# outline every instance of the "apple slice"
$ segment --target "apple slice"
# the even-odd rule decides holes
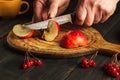
[[[44,30],[42,37],[44,39],[47,41],[53,41],[58,35],[60,31],[60,26],[56,21],[50,20],[48,23],[47,29]]]
[[[34,34],[35,30],[32,30],[24,28],[21,24],[18,24],[14,26],[13,29],[13,33],[17,36],[21,38],[28,38],[32,36]]]
[[[60,44],[62,47],[69,48],[73,48],[81,46],[87,46],[88,42],[87,38],[84,33],[83,33],[79,30],[70,30],[72,31],[68,31],[62,38]]]

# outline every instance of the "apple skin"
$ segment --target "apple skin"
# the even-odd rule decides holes
[[[53,20],[52,20],[56,25],[56,26],[58,30],[58,34],[60,31],[60,25],[57,23],[59,22],[57,22]]]
[[[65,48],[73,48],[81,46],[86,46],[88,43],[87,37],[83,34],[85,33],[83,33],[79,30],[70,30],[72,31],[68,31],[62,38],[60,42],[60,45]]]
[[[33,35],[35,32],[35,30],[31,30],[23,28],[24,27],[20,24],[15,25],[13,26],[13,30],[12,30],[14,34],[20,38],[28,38],[32,36],[33,36]]]
[[[48,24],[47,29],[44,30],[42,36],[43,39],[47,41],[53,41],[59,34],[60,30],[60,26],[56,21],[52,20],[50,20]]]
[[[32,35],[33,37],[33,35],[35,32],[35,30],[31,30],[27,35],[23,36],[19,36],[17,37],[24,38],[30,38]]]

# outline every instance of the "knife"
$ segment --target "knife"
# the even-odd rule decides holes
[[[70,22],[72,23],[74,21],[75,17],[75,13],[70,13],[72,14],[68,14],[60,16],[50,19],[43,21],[35,23],[27,24],[23,24],[23,28],[24,27],[28,29],[38,30],[41,29],[46,29],[48,24],[49,20],[53,20],[57,21],[59,25],[64,24]]]

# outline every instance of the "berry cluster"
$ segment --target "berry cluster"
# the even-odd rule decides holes
[[[29,52],[26,52],[25,57],[24,63],[23,63],[22,67],[23,69],[27,69],[33,66],[34,65],[38,66],[42,65],[42,60],[35,57]]]
[[[86,57],[82,58],[81,67],[83,68],[96,67],[96,62],[94,60],[95,57],[97,56],[98,52],[97,50],[96,53],[92,55],[90,59],[84,58]]]
[[[82,57],[81,67],[86,68],[92,67],[96,67],[96,64],[94,60],[92,59],[90,59],[90,60],[84,57],[83,59]]]
[[[111,63],[105,63],[103,67],[103,68],[108,75],[114,77],[114,78],[118,78],[120,74],[120,67],[117,63],[117,56],[115,55],[114,54],[113,59]]]
[[[114,63],[105,63],[103,67],[107,74],[113,77],[118,78],[120,74],[120,68],[118,64]]]
[[[32,59],[31,57],[31,59],[25,62],[24,61],[23,68],[24,69],[26,69],[32,67],[34,65],[38,65],[36,66],[42,65],[42,60],[38,59]]]

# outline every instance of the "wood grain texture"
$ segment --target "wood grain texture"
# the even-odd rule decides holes
[[[66,24],[61,26],[61,31],[59,35],[54,41],[50,42],[48,42],[44,40],[40,39],[40,38],[37,34],[30,38],[25,39],[21,39],[14,35],[12,31],[9,34],[7,38],[7,41],[10,45],[11,46],[17,49],[24,50],[22,51],[27,51],[29,48],[29,52],[30,51],[37,54],[44,55],[48,55],[58,57],[68,58],[69,57],[76,57],[84,55],[90,54],[90,53],[100,49],[105,50],[112,52],[114,53],[112,54],[119,53],[120,51],[120,45],[110,43],[104,40],[98,31],[91,27],[82,27],[75,25],[70,24]],[[60,44],[59,44],[62,37],[67,31],[72,30],[74,29],[78,29],[84,33],[87,37],[88,39],[88,47],[80,47],[68,49],[61,47]]]
[[[25,17],[27,16],[23,16],[23,18],[17,17],[16,19],[12,20],[8,20],[9,23],[6,24],[6,23],[7,22],[2,19],[0,19],[0,36],[1,34],[0,43],[0,80],[116,80],[116,78],[113,78],[105,74],[103,70],[101,69],[104,63],[111,61],[111,57],[103,55],[99,55],[95,58],[96,64],[97,62],[97,67],[95,68],[84,69],[79,66],[79,64],[81,61],[82,56],[77,58],[63,59],[59,59],[43,58],[43,65],[41,66],[34,66],[31,68],[27,70],[24,70],[20,68],[23,63],[24,59],[24,55],[22,54],[21,56],[21,52],[19,50],[15,50],[15,51],[8,47],[7,48],[8,44],[6,42],[6,35],[3,38],[2,34],[6,34],[6,31],[8,32],[11,30],[8,26],[12,28],[13,27],[9,24],[25,23],[22,21],[26,20],[26,22],[30,21],[31,20]],[[103,37],[111,42],[117,43],[120,44],[119,31],[120,33],[120,23],[119,25],[120,20],[120,5],[117,9],[118,12],[116,13],[119,15],[114,14],[108,21],[103,24],[99,24],[95,25],[95,28],[100,31],[101,34],[104,35]],[[99,52],[105,54],[109,54],[104,51],[103,52]],[[88,58],[92,56],[90,55],[86,56],[84,56]],[[25,0],[31,2],[33,1],[31,0]],[[111,25],[114,24],[116,25]],[[118,79],[119,80],[120,80],[120,78]],[[22,53],[24,53],[23,51]],[[120,63],[120,60],[119,61]]]

